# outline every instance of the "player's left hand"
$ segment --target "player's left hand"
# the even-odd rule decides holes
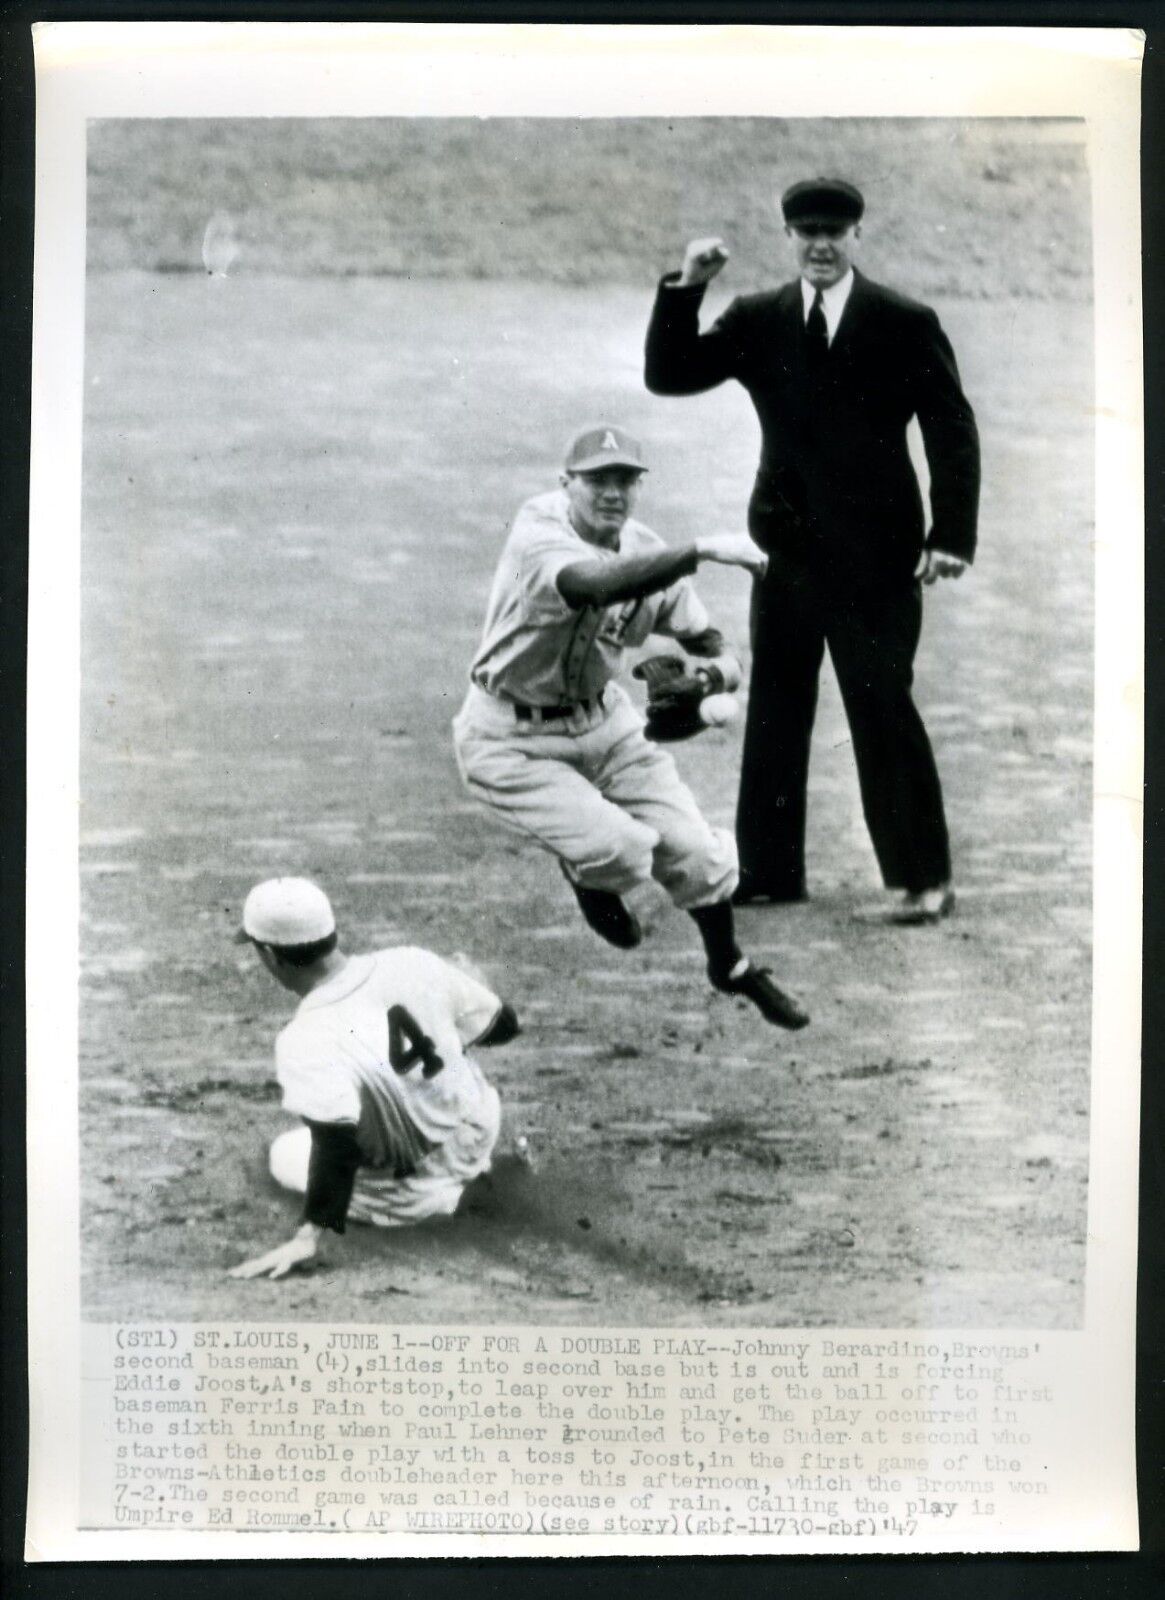
[[[932,549],[923,552],[916,574],[925,585],[931,585],[939,578],[959,578],[966,568],[967,563],[961,559],[940,550]]]
[[[293,1269],[315,1260],[319,1255],[318,1234],[314,1229],[309,1233],[306,1228],[296,1234],[292,1239],[260,1256],[242,1263],[227,1272],[233,1278],[245,1279],[263,1275],[277,1279],[285,1276]]]
[[[708,725],[701,715],[701,706],[706,697],[724,687],[718,670],[708,669],[691,671],[679,657],[655,656],[642,661],[633,668],[632,676],[645,682],[648,689],[645,735],[654,742],[674,742],[692,737]]]

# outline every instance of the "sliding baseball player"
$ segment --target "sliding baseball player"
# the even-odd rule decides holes
[[[514,1011],[469,973],[420,948],[402,947],[349,956],[340,948],[332,906],[323,891],[306,879],[285,876],[253,887],[244,905],[241,941],[251,943],[267,971],[300,1001],[295,1015],[276,1040],[276,1070],[285,1109],[303,1119],[300,1127],[277,1136],[270,1149],[270,1171],[282,1186],[305,1196],[302,1226],[289,1241],[232,1269],[231,1277],[282,1276],[315,1260],[326,1230],[344,1233],[347,1220],[394,1228],[453,1213],[468,1182],[489,1169],[501,1122],[498,1096],[468,1052],[469,1047],[504,1044],[520,1031]]]
[[[518,513],[499,561],[466,700],[453,725],[460,772],[469,791],[506,824],[556,855],[589,927],[619,949],[638,945],[642,932],[623,895],[653,877],[697,924],[714,988],[750,1000],[770,1023],[795,1030],[810,1021],[801,1006],[747,959],[736,942],[731,897],[739,876],[733,836],[708,825],[662,744],[727,718],[724,695],[740,683],[741,670],[695,592],[691,578],[700,562],[713,561],[760,573],[767,559],[747,535],[713,535],[674,550],[631,515],[645,468],[639,443],[621,428],[605,424],[579,432],[569,446],[558,489],[528,501]],[[647,728],[616,680],[627,649],[640,646],[654,633],[671,637],[689,660],[667,655],[641,664],[649,694]]]

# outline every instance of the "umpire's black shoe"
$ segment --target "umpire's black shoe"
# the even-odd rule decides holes
[[[585,920],[592,930],[610,944],[621,949],[632,949],[642,942],[642,931],[637,919],[615,892],[583,886],[572,877],[565,863],[559,862],[562,872],[574,893]]]
[[[899,925],[914,926],[935,924],[951,914],[955,905],[955,893],[949,882],[932,888],[904,893],[897,905],[889,912],[886,920]]]
[[[772,886],[757,883],[743,874],[731,898],[733,906],[797,904],[808,900],[809,896],[803,883]]]
[[[743,973],[735,978],[718,974],[709,968],[709,977],[714,987],[723,992],[741,996],[751,1001],[760,1011],[767,1021],[790,1030],[798,1030],[809,1024],[810,1016],[792,997],[786,994],[772,981],[769,969],[757,968],[750,963]]]

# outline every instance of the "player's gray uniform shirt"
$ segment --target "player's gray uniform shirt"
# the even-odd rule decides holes
[[[593,699],[619,672],[625,648],[641,646],[653,632],[688,638],[708,629],[709,617],[690,580],[685,577],[657,594],[608,607],[571,608],[559,592],[556,579],[564,568],[581,562],[653,554],[667,548],[663,540],[643,524],[629,517],[621,531],[618,549],[608,551],[583,539],[570,524],[566,494],[560,489],[533,498],[520,509],[505,545],[490,594],[482,641],[469,673],[473,682],[491,694],[522,704],[552,706]]]

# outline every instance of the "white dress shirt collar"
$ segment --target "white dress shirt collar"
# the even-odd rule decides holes
[[[828,341],[832,343],[853,286],[854,274],[851,267],[838,282],[822,291],[822,303],[826,322]],[[800,281],[802,293],[804,318],[807,320],[817,292],[803,277]]]

